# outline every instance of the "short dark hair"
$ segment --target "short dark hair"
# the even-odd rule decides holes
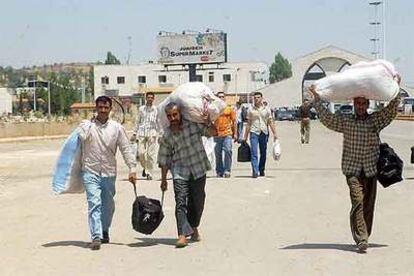
[[[155,99],[155,94],[152,92],[147,92],[145,96],[145,97],[149,96],[153,96]]]
[[[180,111],[180,107],[179,104],[178,104],[174,102],[170,102],[165,106],[164,111],[166,112],[174,108],[175,107],[179,109]]]
[[[112,101],[110,97],[106,96],[98,96],[100,97],[96,98],[95,103],[97,107],[98,103],[99,102],[106,103],[110,103],[109,104],[112,108]]]
[[[257,92],[254,92],[253,96],[257,96],[258,95],[262,97],[263,97],[263,94],[261,92],[255,91]]]

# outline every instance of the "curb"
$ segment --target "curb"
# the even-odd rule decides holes
[[[18,137],[4,138],[0,138],[0,143],[18,142],[22,142],[40,140],[46,140],[59,139],[68,137],[68,134],[64,135],[60,135],[42,136],[32,136]]]

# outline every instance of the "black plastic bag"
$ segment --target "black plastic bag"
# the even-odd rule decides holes
[[[385,188],[395,183],[399,182],[403,180],[402,178],[403,162],[398,156],[392,148],[386,143],[380,143],[380,155],[377,164],[377,178],[381,185]]]
[[[132,223],[133,229],[140,233],[149,235],[153,233],[158,227],[163,220],[164,216],[162,208],[162,204],[159,200],[153,199],[148,198],[144,196],[136,196],[132,209]],[[134,190],[136,195],[136,189],[134,184]]]
[[[248,142],[243,141],[239,147],[238,149],[237,160],[239,162],[250,162],[251,160],[251,151],[249,145],[246,143]]]

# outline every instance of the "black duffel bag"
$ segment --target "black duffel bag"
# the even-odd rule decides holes
[[[398,156],[392,148],[386,143],[380,143],[380,153],[379,158],[377,164],[377,178],[381,185],[385,188],[395,183],[399,182],[403,180],[402,175],[403,166],[403,162]]]
[[[162,197],[161,202],[155,199],[151,199],[144,196],[137,196],[135,183],[134,185],[134,190],[136,198],[133,204],[132,215],[132,223],[133,229],[140,233],[149,235],[153,233],[158,227],[162,221],[164,217],[162,207],[164,196],[164,192],[162,193]]]
[[[246,141],[243,141],[239,147],[238,149],[237,160],[239,162],[250,162],[251,160],[251,151],[249,146]]]

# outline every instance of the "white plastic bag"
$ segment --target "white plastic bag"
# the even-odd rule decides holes
[[[315,82],[316,90],[321,97],[322,98],[332,102],[336,102],[349,101],[356,97],[364,97],[371,100],[385,101],[389,101],[395,97],[399,91],[399,85],[394,79],[397,73],[394,67],[390,62],[383,60],[376,60],[371,62],[359,62],[349,67],[346,71],[325,77]]]
[[[208,138],[203,136],[202,139],[203,145],[208,158],[210,162],[212,168],[215,168],[215,144],[213,136]]]
[[[281,147],[279,139],[276,139],[273,144],[272,154],[273,158],[275,161],[279,161],[281,156]]]
[[[168,103],[173,102],[177,103],[181,108],[181,113],[184,118],[193,122],[202,123],[203,121],[203,114],[208,113],[212,122],[223,112],[223,111],[226,106],[225,102],[215,96],[211,89],[201,82],[190,82],[181,85],[176,88],[163,102],[158,105],[158,114],[161,127],[165,130],[169,125],[169,123],[165,113],[165,107]]]

